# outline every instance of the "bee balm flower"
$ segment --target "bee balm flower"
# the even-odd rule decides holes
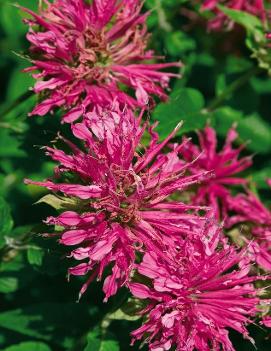
[[[112,267],[112,273],[105,279],[104,290],[107,298],[115,293],[120,286],[127,283],[134,265],[136,251],[140,254],[146,250],[153,251],[162,256],[180,244],[182,240],[195,235],[200,237],[206,223],[205,217],[196,213],[199,208],[186,205],[178,201],[170,200],[170,195],[178,193],[190,185],[200,181],[205,174],[185,175],[187,167],[178,157],[183,145],[176,146],[174,150],[165,155],[161,151],[176,130],[162,143],[158,144],[158,136],[151,127],[149,130],[151,141],[145,149],[140,149],[140,140],[145,128],[140,128],[139,121],[129,110],[101,112],[92,112],[91,118],[72,126],[74,136],[84,141],[85,145],[84,151],[67,141],[71,149],[71,155],[50,146],[46,149],[49,156],[61,164],[56,171],[57,179],[40,182],[26,181],[30,183],[45,187],[57,193],[62,194],[73,203],[73,210],[65,211],[57,217],[50,217],[46,223],[62,226],[63,230],[59,233],[61,243],[68,246],[77,246],[69,255],[83,262],[68,271],[73,275],[84,275],[92,271],[89,279],[80,292],[84,292],[87,286],[96,275],[101,276],[106,266]],[[59,182],[68,175],[68,181]]]
[[[30,54],[33,65],[25,71],[38,72],[33,75],[37,80],[34,91],[41,94],[41,101],[35,108],[31,114],[43,115],[57,107],[62,107],[68,111],[62,119],[68,123],[75,120],[93,105],[107,105],[117,98],[119,102],[132,106],[144,106],[149,102],[151,94],[163,99],[167,98],[164,90],[168,85],[170,77],[179,76],[172,73],[159,72],[162,68],[179,67],[180,63],[147,63],[155,58],[153,51],[146,51],[148,35],[145,22],[147,14],[139,14],[142,6],[141,1],[122,1],[112,0],[108,1],[96,0],[89,2],[82,0],[56,0],[51,3],[47,0],[43,0],[38,14],[24,8],[22,9],[33,18],[24,20],[30,27],[27,37],[31,44]],[[134,98],[120,90],[120,85],[128,87],[135,91]]]
[[[252,262],[256,263],[264,269],[270,272],[271,270],[271,211],[267,208],[264,205],[253,193],[249,192],[248,194],[239,194],[234,197],[228,197],[227,202],[231,213],[226,222],[227,227],[231,228],[233,226],[237,224],[245,224],[248,226],[247,230],[241,229],[240,234],[247,243],[249,256]]]
[[[208,171],[213,174],[201,184],[196,191],[194,199],[195,204],[202,204],[212,207],[219,218],[220,212],[220,204],[222,205],[223,215],[224,217],[226,215],[225,211],[227,207],[226,197],[230,194],[228,186],[246,184],[246,179],[236,176],[236,175],[246,169],[252,164],[251,157],[239,158],[240,153],[244,147],[244,144],[238,148],[233,148],[233,142],[238,136],[238,135],[234,127],[229,130],[225,144],[221,151],[217,151],[217,140],[215,130],[207,125],[204,131],[199,133],[199,138],[200,146],[195,145],[190,140],[186,143],[182,153],[186,161],[189,162],[197,158],[197,160],[191,164],[190,170],[192,174],[196,174],[201,171]]]
[[[151,351],[164,351],[173,349],[177,351],[199,351],[220,350],[235,351],[229,337],[229,329],[231,328],[243,335],[247,339],[253,341],[249,336],[246,326],[251,322],[257,311],[257,306],[260,301],[257,296],[257,292],[252,283],[258,278],[254,276],[248,276],[249,265],[235,269],[244,253],[236,253],[233,248],[226,248],[207,256],[203,251],[193,255],[189,250],[186,257],[182,257],[178,260],[172,258],[171,263],[164,262],[162,258],[154,253],[146,253],[142,262],[138,268],[139,273],[153,281],[150,287],[141,283],[130,283],[130,289],[134,296],[140,299],[147,299],[148,303],[142,314],[147,317],[144,325],[132,333],[134,340],[145,339]]]

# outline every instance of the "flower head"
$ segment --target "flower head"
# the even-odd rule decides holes
[[[203,132],[199,132],[199,140],[200,146],[198,146],[189,141],[185,145],[182,153],[186,161],[191,162],[194,158],[196,161],[191,163],[190,170],[192,174],[196,174],[201,171],[208,171],[213,174],[203,182],[202,182],[196,191],[194,199],[195,204],[203,204],[212,207],[219,218],[221,203],[223,211],[222,215],[225,215],[226,207],[227,206],[226,197],[230,194],[228,186],[246,184],[246,180],[243,178],[235,176],[252,165],[251,157],[239,158],[240,153],[244,147],[243,145],[235,149],[232,144],[238,135],[234,126],[229,131],[224,146],[221,151],[217,151],[217,141],[215,129],[207,126]]]
[[[175,66],[179,67],[180,63],[167,63],[161,64],[149,63],[147,62],[156,58],[152,51],[146,51],[148,35],[145,21],[148,14],[140,14],[142,4],[140,0],[130,1],[106,0],[94,0],[90,3],[83,0],[55,0],[52,4],[48,0],[43,0],[38,14],[24,8],[22,9],[33,17],[26,20],[30,28],[26,38],[31,42],[30,52],[31,60],[34,65],[25,71],[38,71],[33,76],[38,80],[33,90],[37,93],[42,93],[42,100],[35,108],[31,114],[43,115],[57,107],[62,107],[67,110],[67,114],[62,119],[67,122],[73,121],[94,105],[107,105],[117,98],[119,102],[132,106],[144,106],[149,102],[151,94],[163,99],[167,98],[164,90],[168,85],[170,77],[177,76],[177,74],[160,72],[161,69]],[[135,98],[120,90],[120,84],[135,90]]]
[[[232,214],[227,219],[226,224],[228,228],[230,228],[237,224],[246,224],[248,228],[241,227],[240,233],[244,240],[247,244],[248,248],[249,257],[252,262],[256,262],[260,266],[266,270],[271,271],[271,213],[257,197],[249,191],[248,194],[239,194],[234,197],[228,197],[227,201],[229,209]]]
[[[218,8],[218,5],[222,5],[234,10],[237,10],[246,12],[265,20],[266,16],[266,12],[264,2],[264,0],[222,0],[224,1],[216,0],[203,0],[202,10],[208,10],[214,13],[214,17],[208,21],[208,28],[211,30],[222,30],[225,28],[229,30],[233,27],[234,23]]]
[[[232,247],[226,247],[208,256],[202,251],[189,250],[187,255],[177,260],[173,258],[171,263],[165,263],[162,258],[153,253],[147,253],[138,268],[139,273],[151,279],[151,287],[138,283],[130,283],[130,289],[134,296],[140,299],[148,299],[147,306],[141,314],[147,317],[144,325],[132,333],[134,340],[145,339],[151,351],[164,351],[173,349],[177,351],[207,351],[212,350],[217,351],[221,350],[234,351],[233,346],[229,338],[229,328],[233,329],[240,333],[247,339],[253,341],[249,336],[246,326],[251,322],[257,311],[257,306],[260,301],[257,296],[257,292],[252,283],[257,277],[248,275],[249,264],[235,269],[244,253],[237,253]]]
[[[106,266],[112,267],[112,274],[105,279],[104,290],[107,298],[116,292],[119,287],[127,282],[134,265],[136,252],[151,251],[163,256],[187,237],[197,236],[201,237],[206,224],[206,218],[197,214],[198,207],[186,205],[178,201],[169,200],[170,195],[176,194],[190,185],[200,181],[204,177],[204,173],[186,176],[187,165],[177,157],[184,145],[177,145],[174,150],[166,154],[160,152],[176,130],[162,143],[158,143],[158,136],[150,126],[148,129],[151,140],[145,150],[140,147],[140,141],[147,126],[139,127],[140,120],[135,118],[130,110],[107,111],[96,109],[90,118],[71,126],[74,136],[83,141],[85,146],[83,151],[70,142],[66,141],[71,149],[70,154],[56,148],[46,147],[49,156],[61,164],[56,170],[56,179],[42,182],[26,182],[45,187],[55,192],[64,194],[63,202],[69,202],[69,211],[65,211],[57,217],[49,217],[46,223],[60,226],[64,229],[60,233],[60,243],[69,246],[77,246],[69,255],[84,262],[68,270],[72,275],[86,275],[90,270],[94,272],[82,290],[83,292],[91,280],[95,278],[96,273],[100,278]],[[208,247],[213,239],[204,238]]]

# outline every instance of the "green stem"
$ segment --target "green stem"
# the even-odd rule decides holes
[[[160,27],[167,32],[173,31],[172,30],[172,28],[169,22],[167,21],[165,12],[164,11],[162,7],[162,1],[160,0],[155,0],[156,8],[158,16],[158,20],[159,24]]]
[[[1,111],[0,112],[1,117],[5,116],[18,106],[18,105],[27,100],[32,96],[34,95],[34,91],[30,90],[28,90],[20,96],[14,101]]]
[[[262,71],[259,67],[254,67],[236,80],[226,88],[222,94],[221,94],[212,101],[207,108],[207,111],[212,111],[216,109],[219,106],[227,99],[228,99],[231,94],[242,86],[249,81],[249,79],[255,75],[256,75]]]

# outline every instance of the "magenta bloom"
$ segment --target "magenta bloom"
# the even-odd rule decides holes
[[[217,140],[215,130],[207,125],[204,131],[199,133],[199,139],[200,147],[188,140],[183,151],[183,155],[187,162],[190,162],[195,159],[197,160],[191,164],[190,170],[192,174],[196,174],[204,170],[213,174],[205,180],[197,189],[194,199],[194,203],[210,206],[214,210],[218,218],[220,211],[220,204],[222,207],[222,216],[226,216],[226,209],[227,205],[226,198],[230,193],[228,187],[234,185],[239,185],[246,184],[246,180],[243,178],[235,176],[252,165],[251,157],[239,158],[240,153],[244,147],[243,145],[235,149],[232,144],[238,135],[234,127],[229,130],[224,146],[221,151],[217,151]]]
[[[30,26],[27,38],[31,42],[30,53],[33,66],[25,71],[38,71],[33,76],[38,80],[33,90],[37,93],[42,93],[42,101],[35,108],[31,114],[43,115],[57,107],[62,107],[67,110],[67,114],[62,119],[67,122],[73,121],[94,105],[107,105],[117,98],[119,102],[132,106],[144,106],[150,102],[150,95],[155,95],[164,100],[166,96],[164,89],[168,88],[169,79],[177,74],[160,72],[161,69],[172,67],[179,67],[180,63],[147,63],[156,58],[152,51],[146,51],[148,35],[145,21],[148,14],[140,14],[142,3],[138,0],[119,1],[115,0],[93,0],[90,4],[83,0],[56,0],[52,3],[44,0],[38,15],[25,8],[22,9],[33,17],[24,21]],[[135,90],[135,98],[120,90],[119,84]]]
[[[252,283],[258,278],[254,276],[248,276],[250,265],[244,265],[240,268],[236,268],[244,252],[238,253],[232,248],[225,248],[208,256],[203,252],[188,251],[186,256],[176,260],[172,259],[171,263],[165,263],[162,258],[154,253],[147,253],[138,268],[139,273],[151,279],[152,283],[151,287],[138,283],[130,283],[130,289],[134,296],[140,299],[148,299],[148,305],[141,314],[147,316],[145,323],[132,333],[133,341],[141,339],[148,343],[150,351],[165,351],[173,349],[177,351],[218,351],[222,350],[229,351],[235,351],[229,337],[229,329],[231,328],[242,334],[247,339],[253,341],[249,336],[246,327],[251,322],[257,311],[257,306],[260,301],[257,296],[257,292]]]
[[[265,20],[266,16],[266,12],[264,2],[264,0],[208,0],[204,0],[203,3],[202,10],[208,10],[214,13],[214,17],[208,21],[208,28],[211,30],[223,30],[224,28],[228,29],[232,29],[234,23],[222,12],[218,9],[217,5],[222,5],[232,9],[247,12],[264,20]]]
[[[240,194],[234,197],[229,197],[227,200],[229,205],[229,209],[232,211],[232,215],[227,219],[226,224],[229,228],[237,224],[248,224],[248,232],[241,227],[241,234],[247,243],[249,256],[252,262],[256,262],[260,266],[266,270],[271,271],[271,213],[253,193],[249,192],[248,194]],[[248,237],[244,236],[248,233]]]
[[[140,140],[146,127],[140,128],[140,120],[136,119],[130,110],[118,111],[104,111],[93,112],[90,119],[71,126],[74,136],[84,141],[85,146],[84,151],[70,142],[66,141],[71,150],[70,154],[56,148],[46,147],[47,154],[61,164],[56,171],[56,179],[42,182],[26,181],[30,183],[45,187],[59,194],[64,194],[64,199],[68,204],[69,210],[63,212],[60,216],[47,218],[47,223],[64,227],[59,234],[61,243],[68,246],[77,246],[69,255],[83,262],[68,271],[73,275],[84,275],[91,271],[90,279],[82,289],[82,293],[96,275],[101,276],[106,266],[112,267],[112,274],[105,279],[104,290],[107,298],[115,293],[119,287],[126,283],[134,266],[135,252],[153,251],[162,256],[180,244],[181,241],[195,235],[200,237],[207,224],[205,217],[198,216],[196,212],[199,208],[171,200],[168,197],[203,179],[204,174],[184,175],[188,166],[177,157],[184,145],[177,146],[174,150],[164,155],[161,151],[175,131],[162,143],[158,143],[158,135],[149,127],[151,141],[145,149],[140,148]],[[202,239],[208,242],[208,237]]]
[[[265,326],[266,327],[271,328],[271,317],[267,317],[269,316],[265,317],[262,319],[261,324]]]

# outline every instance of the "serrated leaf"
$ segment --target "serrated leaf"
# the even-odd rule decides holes
[[[3,293],[11,293],[17,290],[18,288],[18,279],[14,277],[0,277],[0,292]]]
[[[51,351],[50,347],[47,345],[41,342],[23,342],[6,348],[2,351]]]
[[[153,113],[153,118],[159,121],[159,125],[156,129],[158,132],[161,138],[165,138],[177,125],[181,121],[185,121],[182,127],[177,133],[177,135],[181,135],[188,132],[205,127],[207,117],[202,110],[204,106],[204,99],[202,94],[198,91],[194,89],[190,88],[182,88],[176,90],[171,94],[168,103],[160,103],[156,108]]]

